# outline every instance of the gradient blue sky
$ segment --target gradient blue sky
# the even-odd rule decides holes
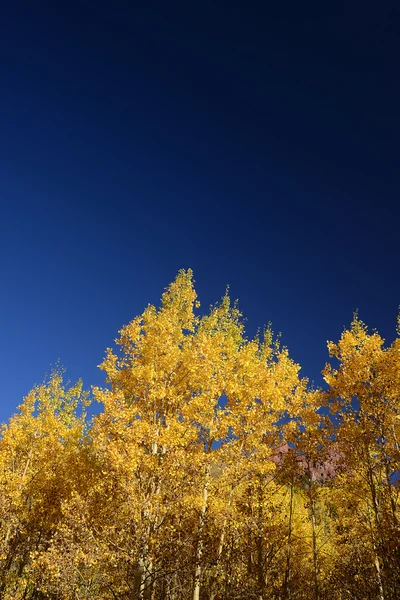
[[[180,268],[192,267],[203,308],[221,297],[228,283],[246,317],[249,335],[270,320],[305,375],[321,384],[320,372],[327,358],[326,339],[337,339],[358,307],[361,318],[391,341],[394,337],[400,294],[399,190],[400,16],[398,2],[184,2],[94,2],[82,0],[78,3],[4,2],[0,10],[0,201],[1,361],[0,421],[8,418],[31,387],[60,359],[72,381],[81,376],[87,386],[104,382],[97,367],[120,327],[157,299]]]

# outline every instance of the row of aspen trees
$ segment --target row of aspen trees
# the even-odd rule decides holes
[[[400,336],[388,348],[377,332],[370,333],[357,316],[336,344],[328,344],[332,364],[324,368],[325,390],[313,390],[299,375],[299,368],[269,330],[252,340],[245,337],[241,313],[227,294],[204,316],[197,316],[198,306],[191,271],[181,271],[163,295],[159,309],[152,305],[120,331],[116,349],[109,349],[100,368],[106,372],[106,386],[85,392],[81,384],[65,385],[60,370],[30,392],[8,424],[2,426],[0,441],[0,599],[12,600],[400,600],[399,472],[400,468]],[[86,410],[93,399],[102,404],[100,411],[89,419]]]

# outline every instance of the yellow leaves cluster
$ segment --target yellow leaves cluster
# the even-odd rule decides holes
[[[336,344],[329,343],[330,355],[338,361],[335,370],[328,365],[324,372],[329,391],[308,391],[306,380],[299,377],[300,368],[267,330],[262,338],[246,339],[241,312],[227,294],[202,317],[197,314],[198,303],[191,271],[181,271],[162,296],[160,308],[151,305],[120,330],[116,349],[109,348],[100,367],[106,374],[107,387],[93,387],[92,395],[103,407],[89,424],[85,413],[90,399],[80,384],[65,387],[60,370],[53,373],[48,382],[30,392],[14,418],[0,431],[0,596],[6,600],[41,597],[68,600],[193,598],[296,597],[305,600],[319,595],[334,600],[354,596],[353,582],[362,587],[361,597],[394,598],[398,531],[398,499],[390,478],[400,467],[400,391],[400,340],[387,349],[378,333],[370,334],[357,316]],[[322,404],[339,413],[333,423],[318,410]],[[375,567],[381,563],[383,596],[379,596],[379,576]]]

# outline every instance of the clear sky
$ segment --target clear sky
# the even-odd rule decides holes
[[[398,1],[268,2],[110,2],[82,0],[75,2],[7,2],[0,8],[0,278],[1,377],[0,420],[8,419],[25,394],[60,359],[72,381],[81,376],[87,386],[104,382],[102,373],[96,368],[121,326],[157,300],[180,268],[193,268],[203,309],[221,297],[227,283],[246,317],[250,336],[270,320],[306,376],[322,384],[320,373],[327,359],[326,340],[338,338],[357,307],[361,318],[390,341],[394,338],[400,294],[399,262],[400,12]]]

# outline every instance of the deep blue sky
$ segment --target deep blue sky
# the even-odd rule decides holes
[[[320,372],[327,358],[326,339],[337,339],[357,307],[362,319],[392,341],[400,297],[399,191],[400,13],[397,2],[197,2],[80,2],[2,3],[0,11],[0,204],[1,283],[0,324],[2,337],[0,419],[7,419],[28,391],[59,358],[73,380],[81,376],[87,386],[104,381],[96,367],[121,326],[158,299],[179,268],[193,268],[203,309],[221,297],[227,283],[248,319],[249,335],[270,321],[302,368],[302,373],[321,384]]]

